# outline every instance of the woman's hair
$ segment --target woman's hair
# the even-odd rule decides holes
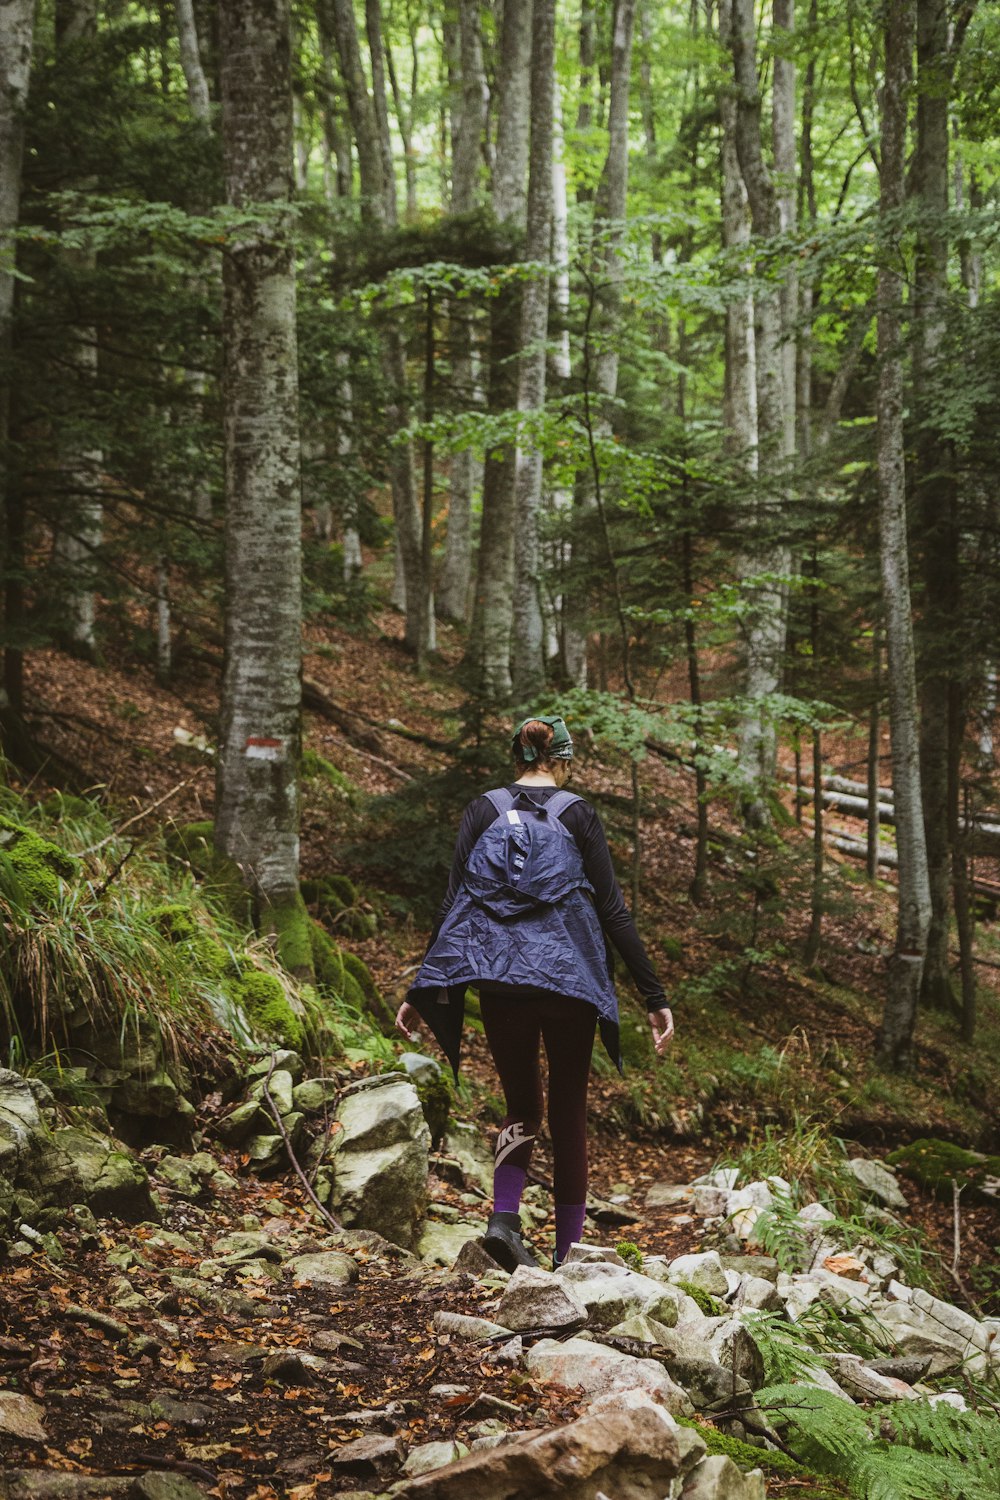
[[[519,767],[526,767],[529,763],[534,767],[543,767],[549,759],[554,733],[552,726],[540,720],[528,720],[522,726],[513,746],[514,760]],[[536,754],[525,756],[524,750],[530,747]]]

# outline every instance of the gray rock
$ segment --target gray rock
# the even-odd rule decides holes
[[[879,1374],[903,1381],[912,1385],[923,1379],[928,1372],[930,1361],[927,1357],[916,1358],[902,1356],[864,1360],[867,1368]]]
[[[740,1278],[739,1286],[735,1294],[730,1300],[734,1308],[769,1311],[779,1310],[784,1304],[774,1283],[769,1280],[752,1275],[744,1274]]]
[[[217,1257],[227,1257],[233,1264],[239,1260],[264,1259],[279,1264],[283,1258],[281,1250],[270,1234],[259,1230],[243,1230],[222,1236],[213,1242],[213,1251]]]
[[[580,1387],[587,1396],[600,1396],[612,1391],[631,1390],[645,1391],[674,1415],[692,1415],[693,1408],[686,1394],[671,1378],[661,1364],[654,1360],[640,1359],[588,1340],[574,1338],[564,1341],[542,1340],[531,1349],[526,1360],[528,1376],[543,1383],[555,1383],[570,1389]]]
[[[329,1077],[315,1077],[303,1081],[294,1088],[292,1097],[294,1109],[308,1115],[320,1113],[334,1105],[340,1090],[337,1080]]]
[[[443,1144],[446,1154],[456,1161],[468,1185],[478,1189],[491,1199],[493,1188],[493,1155],[481,1131],[472,1126],[465,1126],[452,1122]]]
[[[214,1132],[226,1145],[235,1146],[240,1144],[262,1124],[264,1118],[259,1104],[255,1099],[241,1104],[217,1121]]]
[[[704,1459],[692,1470],[681,1493],[681,1500],[766,1500],[766,1488],[762,1470],[756,1469],[744,1473],[727,1455],[715,1455]]]
[[[399,1493],[409,1500],[538,1500],[557,1495],[563,1500],[592,1500],[601,1493],[619,1500],[662,1500],[681,1468],[677,1436],[667,1414],[648,1403],[637,1409],[585,1415],[574,1422],[537,1433],[521,1433],[474,1452],[454,1463],[408,1482]]]
[[[201,1195],[203,1188],[202,1176],[192,1165],[190,1161],[173,1155],[166,1155],[157,1163],[156,1174],[159,1181],[165,1185],[175,1194],[190,1201],[194,1201]]]
[[[411,1052],[403,1052],[398,1059],[398,1063],[415,1082],[426,1082],[441,1076],[441,1065],[432,1057],[426,1054]]]
[[[286,1164],[287,1158],[283,1139],[280,1134],[270,1133],[261,1133],[251,1137],[245,1147],[248,1158],[258,1173],[265,1174],[278,1171]]]
[[[190,1433],[204,1432],[212,1417],[212,1408],[204,1403],[180,1400],[166,1392],[152,1399],[150,1408],[154,1419],[165,1421]]]
[[[268,1079],[266,1074],[253,1084],[247,1094],[251,1100],[263,1101],[265,1085],[281,1117],[290,1114],[294,1107],[293,1096],[294,1085],[291,1073],[283,1069],[276,1069]],[[268,1108],[264,1102],[264,1108]]]
[[[713,1251],[684,1255],[676,1258],[669,1263],[670,1278],[675,1283],[684,1281],[714,1296],[724,1298],[728,1292],[728,1285],[718,1252]]]
[[[622,1268],[626,1268],[626,1263],[614,1249],[591,1246],[577,1242],[572,1244],[563,1259],[563,1264],[573,1264],[578,1263],[589,1264],[606,1263]]]
[[[895,1401],[902,1399],[919,1399],[918,1393],[906,1382],[898,1378],[879,1373],[864,1364],[859,1356],[847,1353],[835,1353],[828,1356],[828,1362],[839,1385],[857,1400]]]
[[[505,1277],[509,1274],[501,1268],[484,1249],[480,1239],[470,1239],[464,1244],[455,1259],[452,1269],[457,1273],[466,1273],[478,1278],[498,1274]]]
[[[454,1223],[435,1221],[426,1222],[416,1246],[416,1253],[427,1263],[450,1267],[454,1264],[468,1242],[481,1239],[486,1229],[485,1221],[460,1220]]]
[[[82,1198],[97,1215],[115,1217],[129,1223],[160,1220],[159,1206],[151,1193],[149,1179],[144,1167],[117,1141],[105,1136],[99,1136],[80,1128],[68,1127],[53,1132],[52,1141],[68,1164],[63,1193],[69,1186],[72,1198]]]
[[[24,1394],[8,1391],[0,1391],[0,1433],[24,1443],[44,1445],[48,1439],[43,1423],[45,1412],[40,1404]]]
[[[4,1500],[204,1500],[203,1491],[179,1474],[165,1471],[151,1471],[141,1475],[117,1477],[34,1469],[30,1470],[7,1470],[0,1478],[0,1497]]]
[[[351,1094],[342,1101],[338,1115],[342,1128],[335,1141],[333,1207],[345,1225],[373,1229],[395,1243],[410,1249],[425,1208],[430,1138],[419,1099],[412,1082],[391,1073],[376,1081],[380,1086]]]
[[[757,1277],[776,1283],[779,1272],[779,1266],[777,1260],[765,1255],[720,1254],[720,1262],[724,1269],[731,1270]]]
[[[350,1256],[341,1252],[332,1250],[301,1254],[290,1259],[285,1265],[286,1272],[295,1282],[307,1285],[320,1285],[341,1286],[354,1282],[358,1276],[357,1262]]]
[[[412,1449],[402,1467],[402,1474],[412,1478],[433,1472],[459,1460],[468,1454],[469,1448],[463,1443],[453,1440],[431,1442],[420,1445]]]
[[[693,1188],[693,1212],[700,1217],[723,1217],[727,1212],[732,1194],[729,1189],[706,1184]]]
[[[442,1311],[434,1313],[433,1325],[436,1332],[468,1341],[484,1340],[512,1333],[510,1329],[484,1318]]]
[[[655,1319],[642,1314],[634,1314],[608,1330],[608,1337],[626,1338],[660,1347],[673,1348],[671,1337],[673,1330]]]
[[[597,1328],[608,1328],[635,1314],[644,1314],[670,1326],[677,1322],[679,1301],[676,1289],[637,1273],[604,1262],[588,1263],[563,1263],[556,1273],[559,1280],[568,1285],[585,1308],[590,1326]]]
[[[689,1185],[664,1182],[657,1182],[652,1184],[647,1188],[645,1198],[645,1207],[650,1208],[670,1207],[691,1203],[693,1196],[693,1189]]]
[[[375,1478],[397,1469],[404,1453],[400,1438],[386,1435],[370,1435],[352,1440],[333,1450],[325,1461],[329,1463],[336,1475],[354,1475],[364,1478]]]
[[[500,1300],[497,1310],[497,1316],[503,1327],[516,1331],[544,1328],[560,1328],[583,1324],[587,1318],[587,1309],[571,1287],[564,1285],[561,1279],[541,1269],[519,1266],[515,1271]]]
[[[908,1201],[899,1187],[895,1176],[891,1169],[882,1162],[861,1158],[852,1158],[847,1164],[850,1171],[865,1193],[887,1208],[893,1211],[905,1211],[908,1207]]]
[[[298,1053],[287,1049],[277,1049],[251,1064],[247,1071],[248,1080],[255,1080],[262,1077],[266,1077],[273,1064],[274,1071],[284,1071],[290,1074],[294,1082],[301,1080],[304,1072],[303,1060]]]
[[[710,1358],[687,1355],[668,1358],[666,1367],[672,1380],[685,1391],[694,1409],[704,1412],[729,1408],[745,1399],[752,1400],[752,1393],[748,1383]]]

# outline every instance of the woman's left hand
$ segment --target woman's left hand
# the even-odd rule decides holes
[[[652,1029],[654,1045],[657,1055],[662,1055],[672,1039],[674,1034],[674,1025],[672,1013],[669,1007],[665,1007],[648,1012],[649,1020]]]
[[[397,1028],[409,1041],[419,1040],[421,1018],[419,1013],[407,1000],[401,1004],[395,1019]]]

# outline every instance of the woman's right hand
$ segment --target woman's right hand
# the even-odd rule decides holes
[[[401,1005],[395,1018],[397,1029],[410,1041],[419,1040],[421,1018],[419,1013],[408,1001],[404,1001]]]
[[[674,1034],[674,1025],[672,1013],[669,1007],[662,1008],[648,1012],[649,1020],[652,1030],[654,1045],[657,1055],[662,1055],[672,1039]]]

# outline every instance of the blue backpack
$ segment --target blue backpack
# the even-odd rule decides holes
[[[464,885],[474,903],[502,921],[513,920],[540,906],[556,906],[572,889],[591,889],[585,875],[580,850],[560,816],[569,805],[581,800],[576,794],[560,790],[544,802],[536,802],[525,790],[513,795],[506,787],[485,793],[498,815],[480,837],[467,860]]]

